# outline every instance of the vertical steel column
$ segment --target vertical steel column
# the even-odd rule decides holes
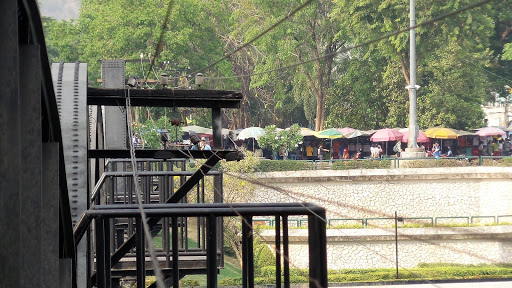
[[[22,268],[19,259],[22,250],[20,238],[20,219],[22,203],[20,198],[21,188],[21,149],[20,140],[21,136],[20,125],[19,96],[19,71],[18,38],[18,9],[17,4],[22,2],[14,1],[0,1],[0,28],[2,32],[2,45],[0,45],[0,78],[4,82],[0,86],[0,114],[2,118],[0,122],[0,130],[2,134],[0,138],[0,182],[0,227],[2,227],[2,249],[0,249],[0,259],[12,259],[9,265],[4,264],[0,270],[2,286],[9,287],[21,287]]]
[[[212,108],[212,117],[213,143],[213,147],[211,148],[218,149],[222,149],[222,133],[221,135],[222,129],[222,121],[221,108]]]
[[[143,228],[142,220],[139,216],[136,220],[136,264],[137,270],[136,275],[137,283],[137,287],[145,287],[146,268],[145,257],[145,240]]]
[[[95,232],[96,252],[96,283],[98,288],[102,288],[106,287],[106,277],[105,273],[106,269],[110,269],[110,267],[106,265],[106,258],[110,258],[105,252],[105,246],[107,245],[105,242],[105,234],[104,223],[103,218],[99,217],[94,220],[95,227],[94,225]]]
[[[253,239],[252,220],[252,216],[242,216],[242,255],[243,261],[242,265],[243,279],[243,288],[250,288],[254,287],[254,260]]]
[[[179,255],[178,234],[178,217],[172,217],[172,260],[173,282],[173,288],[178,288],[179,286],[179,279],[180,281],[179,272]]]
[[[208,233],[207,254],[207,287],[212,288],[217,288],[217,241],[216,237],[217,225],[216,220],[217,222],[216,215],[210,214],[207,219]]]
[[[279,215],[276,215],[275,220],[275,242],[276,270],[276,288],[281,288],[281,237],[280,230],[281,232],[280,226],[281,220]]]
[[[282,216],[283,224],[283,251],[284,273],[284,287],[286,288],[290,288],[290,284],[289,263],[289,248],[288,227],[288,218],[287,214]]]
[[[19,71],[21,79],[30,80],[20,85],[20,130],[23,140],[20,144],[22,155],[22,168],[20,172],[21,178],[20,198],[23,216],[19,219],[21,232],[20,244],[22,248],[19,259],[23,270],[20,287],[36,287],[41,285],[41,271],[42,263],[41,252],[47,247],[41,246],[41,198],[42,176],[42,146],[41,141],[42,137],[41,116],[41,66],[39,54],[39,45],[20,46],[20,64]]]
[[[221,171],[220,174],[214,176],[214,203],[223,203],[223,175]],[[218,251],[223,251],[224,236],[223,231],[224,227],[223,222],[223,217],[218,217],[217,220],[217,240],[218,238],[217,247]],[[224,266],[224,255],[225,254],[221,253],[220,258],[220,262],[221,266]],[[204,192],[203,190],[203,203],[204,201]]]
[[[309,278],[310,287],[317,287],[321,288],[328,287],[327,274],[327,256],[326,247],[327,243],[326,238],[326,225],[323,221],[325,218],[325,211],[315,213],[317,215],[309,215],[308,218],[309,266]]]

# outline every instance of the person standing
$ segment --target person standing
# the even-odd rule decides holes
[[[313,150],[314,150],[311,144],[308,144],[305,150],[306,152],[306,156],[308,160],[313,160]]]
[[[439,144],[438,143],[434,143],[432,150],[432,153],[436,159],[437,160],[439,160],[441,151],[440,150]]]
[[[512,146],[510,142],[510,139],[506,138],[504,143],[503,146],[503,150],[504,156],[510,156],[511,154],[511,146]]]
[[[200,144],[201,149],[199,150],[211,150],[211,146],[207,143],[205,137],[201,137],[201,146]]]
[[[325,149],[321,143],[318,148],[318,159],[321,160],[325,160],[325,153],[330,151],[326,149]]]

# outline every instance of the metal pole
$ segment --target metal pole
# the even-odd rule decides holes
[[[397,231],[398,223],[397,211],[395,211],[395,237],[396,255],[396,279],[400,278],[399,277],[398,266],[398,235]]]
[[[417,142],[418,130],[419,130],[416,121],[417,102],[416,95],[416,48],[415,33],[415,29],[410,29],[410,75],[409,96],[410,105],[409,122],[409,131],[408,148],[418,148]],[[416,26],[415,15],[415,0],[410,0],[410,27]]]

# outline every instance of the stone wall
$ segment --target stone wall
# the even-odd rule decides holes
[[[450,167],[448,168],[379,169],[372,170],[316,171],[273,172],[258,174],[258,180],[265,186],[258,186],[255,192],[253,202],[311,202],[327,208],[327,218],[348,218],[393,217],[395,210],[403,217],[432,217],[505,215],[512,214],[512,167]]]
[[[257,179],[265,185],[257,187],[254,196],[254,202],[270,203],[275,202],[313,202],[326,208],[327,218],[369,218],[393,217],[396,210],[401,217],[435,217],[512,215],[512,168],[502,167],[458,167],[456,168],[431,168],[328,171],[304,171],[261,173]],[[472,264],[502,262],[512,262],[512,242],[507,241],[511,236],[512,226],[487,226],[489,227],[429,228],[399,228],[399,267],[414,267],[423,262],[437,263],[442,262]],[[328,229],[328,269],[394,267],[395,263],[394,229]],[[307,241],[297,235],[307,233],[307,229],[297,230],[291,229],[290,257],[295,267],[307,268],[308,254]],[[265,229],[262,233],[275,233]],[[390,220],[386,225],[393,224]]]
[[[404,228],[398,229],[398,253],[399,268],[415,267],[420,263],[452,263],[469,264],[492,263],[512,263],[512,244],[509,240],[512,235],[512,226],[487,226],[483,227]],[[361,268],[390,268],[395,267],[396,250],[394,229],[327,229],[327,236],[328,244],[327,249],[328,269]],[[297,230],[293,228],[290,232],[290,254],[291,267],[300,268],[308,268],[308,256],[307,233],[306,229]],[[275,235],[274,230],[264,230],[260,233],[272,249]]]

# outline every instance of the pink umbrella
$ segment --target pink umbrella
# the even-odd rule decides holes
[[[499,135],[503,136],[506,135],[506,132],[498,128],[494,127],[486,127],[479,129],[476,133],[476,135],[481,136],[490,136]]]
[[[388,148],[388,144],[387,142],[392,141],[400,141],[400,140],[403,136],[403,134],[397,130],[393,129],[386,128],[378,130],[371,136],[370,141],[375,142],[386,142],[386,154],[387,154]]]
[[[417,138],[417,142],[420,143],[430,142],[431,141],[426,135],[423,131],[419,131],[418,137]],[[405,143],[408,142],[409,138],[409,133],[407,128],[405,131],[401,131],[401,132],[403,135],[403,137],[401,141]]]
[[[377,131],[371,136],[370,141],[375,142],[386,142],[400,140],[403,136],[403,134],[393,129],[385,128]]]

